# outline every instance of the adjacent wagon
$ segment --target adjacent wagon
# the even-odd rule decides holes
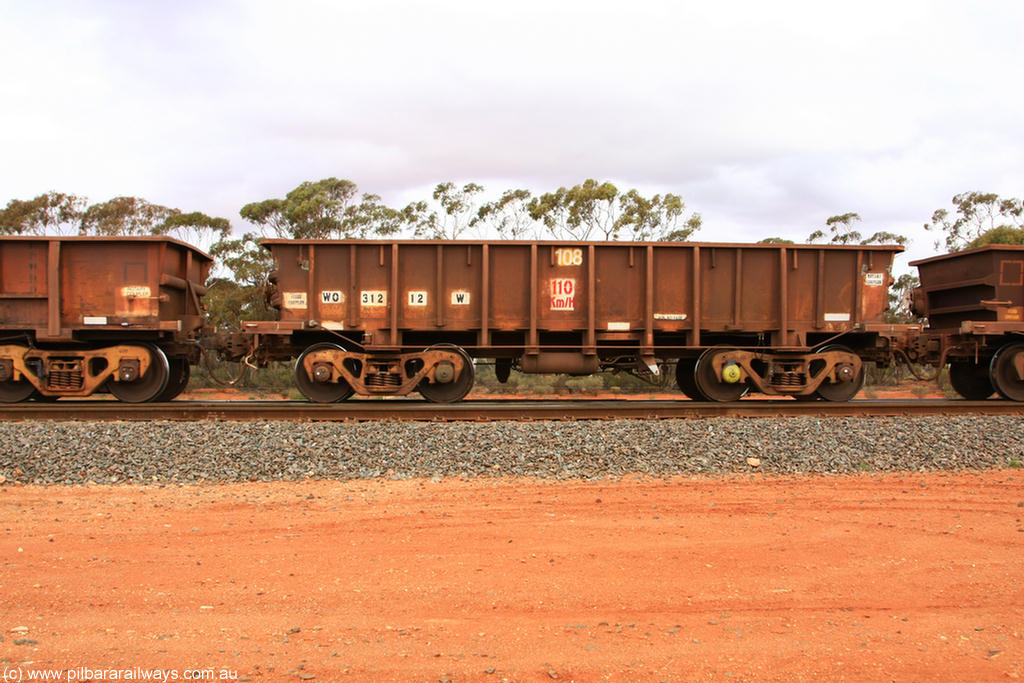
[[[198,341],[203,329],[202,297],[212,261],[208,255],[182,242],[165,237],[0,237],[0,402],[85,396],[105,391],[128,403],[172,399],[187,385],[190,365],[199,359]]]
[[[921,286],[914,291],[914,311],[928,318],[928,326],[911,347],[916,358],[943,368],[948,362],[950,383],[957,392],[968,399],[982,400],[997,392],[1006,399],[1024,401],[1024,246],[1006,245],[992,245],[912,262],[918,269]]]

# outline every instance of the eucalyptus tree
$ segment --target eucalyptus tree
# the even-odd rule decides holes
[[[593,179],[589,179],[570,188],[561,187],[553,193],[545,193],[531,200],[528,206],[531,217],[542,222],[556,239],[586,240],[600,238],[607,240],[617,239],[621,225],[618,220],[621,214],[618,201],[619,193],[618,188],[610,182],[599,182]]]
[[[528,190],[522,189],[506,190],[499,199],[484,204],[480,207],[474,220],[474,225],[493,228],[495,232],[500,238],[514,240],[537,238],[541,236],[538,223],[531,217],[529,205],[533,194]]]
[[[904,246],[908,243],[907,237],[899,234],[887,231],[878,231],[866,238],[858,231],[853,228],[853,223],[861,221],[861,216],[854,211],[832,216],[826,219],[824,230],[816,230],[809,235],[807,242],[814,243],[829,236],[828,244],[855,244],[859,245],[882,244],[898,244]]]
[[[625,233],[632,241],[686,241],[702,227],[702,217],[698,212],[685,216],[686,206],[679,195],[668,193],[663,195],[657,194],[649,198],[641,195],[636,189],[632,189],[618,197],[622,213],[618,220],[618,234]]]
[[[50,191],[27,200],[13,199],[0,212],[0,234],[17,235],[67,235],[76,234],[80,231],[82,215],[87,205],[86,198],[76,195]]]
[[[433,202],[423,201],[415,202],[406,206],[401,213],[405,222],[411,229],[414,236],[429,239],[454,240],[465,236],[470,229],[478,225],[479,212],[477,205],[480,196],[484,191],[484,186],[471,182],[459,187],[454,182],[448,181],[437,184],[432,194]]]
[[[945,250],[951,252],[990,243],[1002,243],[1017,244],[1024,243],[1024,202],[1017,198],[1004,198],[995,193],[985,193],[973,191],[961,193],[953,197],[954,212],[944,209],[937,209],[933,214],[930,222],[924,224],[924,229],[943,233],[944,239],[935,243],[936,250],[941,249],[944,243]]]

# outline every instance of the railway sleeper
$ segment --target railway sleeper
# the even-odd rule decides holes
[[[739,350],[716,350],[707,360],[716,379],[723,385],[748,385],[757,391],[770,395],[786,395],[810,398],[824,398],[828,400],[850,400],[859,390],[863,380],[863,362],[859,356],[845,347],[834,346],[824,348],[811,353],[794,353],[788,352],[770,353]]]
[[[47,350],[17,345],[0,345],[0,393],[10,398],[18,394],[17,400],[24,400],[36,393],[44,397],[86,397],[113,384],[133,384],[142,381],[150,371],[155,352],[163,356],[161,351],[147,345],[123,344],[104,348],[87,350]]]
[[[348,398],[351,394],[404,396],[419,390],[429,401],[448,402],[461,399],[472,386],[474,373],[471,359],[456,346],[435,346],[420,352],[400,353],[366,353],[349,351],[335,344],[321,343],[308,347],[296,361],[296,379],[300,389],[309,399],[318,402],[332,402]]]

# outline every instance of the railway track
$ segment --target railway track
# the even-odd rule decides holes
[[[271,420],[294,421],[482,421],[581,420],[812,416],[835,417],[947,415],[1024,415],[1024,403],[993,400],[979,401],[918,399],[914,400],[856,400],[844,403],[816,402],[811,403],[786,400],[745,400],[729,403],[707,403],[684,400],[576,400],[562,401],[540,400],[486,400],[441,404],[412,400],[353,400],[331,404],[318,404],[299,401],[189,401],[128,405],[117,401],[91,400],[44,403],[33,402],[0,406],[0,421],[48,420],[53,421],[137,421],[158,420],[181,421],[248,421]]]

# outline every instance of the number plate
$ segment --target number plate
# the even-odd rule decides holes
[[[366,307],[381,307],[387,305],[387,290],[362,290],[360,296],[360,305]]]

